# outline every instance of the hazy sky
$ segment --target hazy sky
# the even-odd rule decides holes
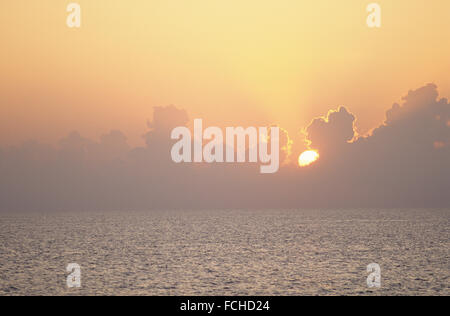
[[[319,151],[321,157],[309,166],[300,168],[296,161],[299,153],[288,144],[286,134],[282,134],[280,156],[282,163],[279,172],[274,174],[260,174],[259,164],[240,164],[174,163],[169,156],[173,142],[168,136],[174,127],[185,125],[188,121],[186,111],[171,106],[154,108],[155,114],[145,136],[146,145],[138,148],[129,145],[124,134],[119,131],[112,131],[95,140],[84,137],[77,132],[65,136],[55,147],[32,141],[19,146],[0,149],[0,211],[101,210],[195,209],[264,208],[341,208],[368,207],[407,208],[450,207],[450,201],[450,104],[446,98],[440,98],[437,86],[430,84],[407,92],[400,104],[393,105],[385,114],[385,122],[376,128],[369,137],[355,137],[354,121],[358,118],[345,107],[325,112],[323,117],[314,119],[305,132],[312,148]]]
[[[147,118],[151,120],[154,106],[175,105],[188,111],[191,118],[203,118],[208,124],[223,125],[278,123],[293,135],[299,129],[308,126],[313,118],[341,105],[345,106],[356,115],[358,131],[365,132],[383,122],[385,110],[409,90],[431,82],[437,83],[442,97],[450,97],[450,43],[448,36],[450,29],[450,0],[378,0],[382,7],[382,29],[369,29],[366,25],[366,5],[373,1],[355,0],[338,1],[332,0],[301,1],[297,0],[132,0],[78,0],[82,8],[82,29],[69,29],[66,25],[66,5],[72,1],[36,0],[3,0],[0,4],[0,145],[14,144],[30,138],[53,142],[75,129],[87,137],[96,138],[113,128],[123,130],[132,145],[143,144]]]

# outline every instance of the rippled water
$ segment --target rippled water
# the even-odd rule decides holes
[[[42,215],[0,215],[0,295],[76,295],[80,294],[129,295],[337,295],[345,294],[450,295],[449,236],[450,210],[336,210],[242,211],[180,211]],[[65,266],[73,262],[82,266],[82,287],[78,289],[67,289]],[[366,266],[374,261],[382,267],[382,287],[378,290],[368,290]]]

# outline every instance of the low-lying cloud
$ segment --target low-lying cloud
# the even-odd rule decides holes
[[[173,142],[169,136],[173,128],[187,125],[189,121],[187,112],[172,106],[155,108],[153,121],[148,123],[149,129],[145,135],[146,146],[133,149],[129,146],[123,133],[113,130],[96,141],[87,139],[75,132],[62,139],[56,147],[29,141],[18,147],[0,149],[0,211],[59,210],[135,210],[181,208],[291,208],[322,207],[331,208],[354,207],[393,207],[397,208],[422,207],[450,207],[450,108],[448,99],[439,99],[437,86],[430,84],[419,89],[409,92],[401,104],[394,104],[386,113],[385,123],[364,136],[358,136],[355,127],[356,117],[345,107],[330,111],[323,117],[315,119],[305,130],[307,147],[320,151],[320,160],[306,168],[298,168],[296,148],[305,146],[294,142],[285,130],[281,130],[281,168],[279,174],[261,175],[254,164],[174,164],[169,156]]]

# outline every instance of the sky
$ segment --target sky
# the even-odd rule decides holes
[[[0,2],[0,146],[18,145],[29,138],[56,145],[62,137],[75,130],[92,140],[115,128],[126,134],[130,146],[144,146],[147,121],[153,120],[153,107],[174,105],[187,111],[191,119],[202,118],[207,124],[221,126],[279,124],[294,138],[301,129],[307,128],[313,119],[343,105],[356,116],[356,130],[362,136],[382,124],[387,110],[410,90],[432,83],[437,85],[441,96],[450,98],[450,42],[447,35],[450,30],[450,2],[446,0],[379,0],[382,10],[382,28],[372,30],[366,26],[366,5],[373,1],[355,0],[338,1],[330,0],[305,1],[293,0],[196,0],[192,1],[158,0],[77,0],[82,9],[82,28],[73,30],[66,26],[66,6],[71,1],[37,0],[13,0]]]
[[[66,26],[68,1],[40,0],[32,1],[17,0],[0,2],[0,211],[55,210],[131,210],[189,208],[354,208],[363,207],[410,208],[450,207],[450,81],[449,0],[381,0],[382,28],[368,28],[366,7],[372,1],[354,0],[339,1],[331,0],[302,1],[296,0],[146,0],[139,1],[81,0],[81,29]],[[280,170],[274,174],[259,174],[259,164],[175,164],[169,155],[174,142],[169,135],[175,127],[192,128],[193,119],[202,119],[204,127],[280,126]],[[314,158],[300,167],[297,158],[308,149]]]

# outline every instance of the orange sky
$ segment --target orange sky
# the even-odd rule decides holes
[[[297,0],[132,0],[78,0],[82,7],[82,29],[69,29],[66,25],[66,5],[72,1],[36,0],[4,0],[0,4],[0,145],[12,144],[32,138],[52,143],[74,129],[86,136],[95,138],[111,129],[120,129],[128,135],[132,144],[142,144],[141,136],[146,130],[146,120],[151,119],[153,106],[175,105],[188,111],[192,120],[197,117],[215,125],[253,125],[277,123],[289,130],[292,135],[310,122],[313,117],[325,114],[331,108],[344,105],[358,117],[358,127],[363,133],[380,123],[387,108],[410,90],[432,81],[438,85],[442,96],[450,97],[450,42],[448,36],[450,29],[450,0],[379,0],[383,10],[382,29],[369,29],[366,25],[366,5],[373,1],[353,0],[340,1],[330,0],[303,1]]]

